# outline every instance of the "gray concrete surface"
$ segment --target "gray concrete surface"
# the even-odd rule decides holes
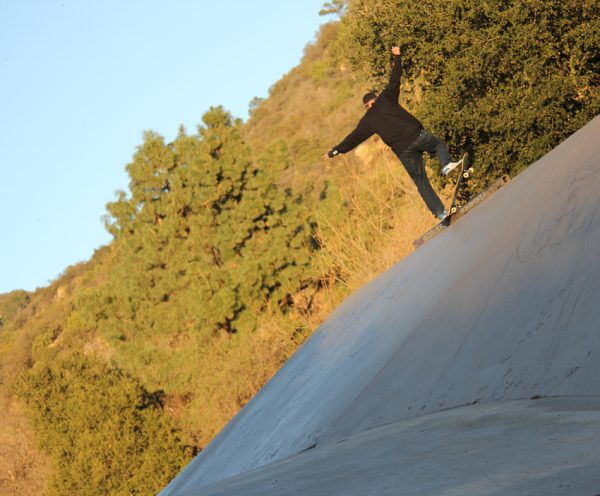
[[[344,441],[320,447],[208,487],[185,492],[182,496],[292,496],[299,495],[322,496],[338,495],[351,496],[461,496],[474,494],[480,496],[506,496],[527,494],[545,496],[592,496],[600,492],[600,398],[555,398],[549,399],[512,401],[464,407],[399,422],[358,434]]]
[[[541,396],[600,397],[600,117],[596,118],[463,218],[401,262],[348,298],[278,373],[195,460],[160,494],[178,496],[292,457],[316,444],[319,450],[370,430],[472,403],[500,402]],[[376,457],[377,444],[368,445]],[[329,494],[346,494],[333,489]],[[588,428],[582,424],[582,437]],[[461,494],[480,494],[475,490]]]

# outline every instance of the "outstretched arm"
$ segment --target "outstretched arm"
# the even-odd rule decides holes
[[[392,53],[394,56],[394,60],[389,82],[386,88],[382,91],[381,96],[385,97],[394,101],[397,102],[399,97],[400,82],[401,76],[401,66],[400,49],[397,45],[392,48]]]
[[[346,153],[350,151],[373,135],[374,131],[366,123],[362,118],[356,128],[339,144],[321,156],[322,159],[331,158],[340,153]]]

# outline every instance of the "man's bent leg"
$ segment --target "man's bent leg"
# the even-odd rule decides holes
[[[440,199],[433,189],[427,177],[423,162],[422,152],[413,150],[412,146],[400,154],[396,154],[402,163],[411,178],[415,183],[420,194],[427,206],[434,216],[439,217],[444,213],[444,206]]]

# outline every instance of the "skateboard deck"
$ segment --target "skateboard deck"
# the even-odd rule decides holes
[[[457,179],[453,193],[452,200],[445,218],[440,223],[447,227],[450,223],[451,217],[457,212],[458,208],[457,203],[460,197],[461,201],[464,195],[460,195],[465,187],[469,177],[472,172],[472,168],[469,167],[468,155],[464,154],[461,160],[461,165],[459,169]]]

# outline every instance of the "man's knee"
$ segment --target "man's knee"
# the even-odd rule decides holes
[[[423,181],[423,168],[420,163],[416,160],[404,159],[401,158],[401,162],[408,174],[411,179],[418,185]]]
[[[419,168],[419,158],[416,154],[402,153],[404,154],[397,155],[400,161],[404,167],[411,177],[414,174],[418,172]]]
[[[409,175],[419,189],[427,180],[427,179],[424,173],[420,170],[416,170],[416,171],[409,172]]]

